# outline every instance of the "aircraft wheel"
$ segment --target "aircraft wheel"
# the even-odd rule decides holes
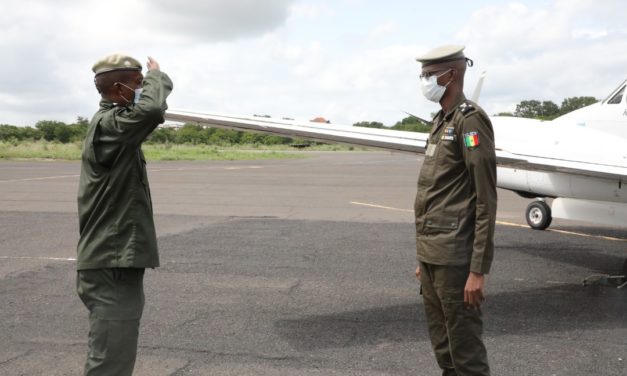
[[[527,206],[526,213],[526,220],[529,226],[533,229],[538,230],[543,230],[550,226],[552,220],[551,209],[549,205],[546,202],[538,200],[531,203]]]

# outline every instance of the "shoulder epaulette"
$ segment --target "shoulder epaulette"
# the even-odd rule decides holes
[[[476,109],[473,105],[473,104],[467,101],[465,101],[461,103],[459,107],[460,112],[464,115],[467,115],[471,113]]]

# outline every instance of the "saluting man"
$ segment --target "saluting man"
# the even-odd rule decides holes
[[[143,277],[145,268],[159,267],[157,243],[145,160],[141,147],[144,140],[162,122],[167,108],[166,99],[173,87],[170,78],[159,69],[159,64],[152,58],[148,58],[146,78],[142,76],[140,62],[129,56],[113,53],[93,65],[95,87],[101,95],[100,108],[91,120],[83,147],[78,199],[80,237],[77,249],[77,293],[89,311],[89,349],[84,375],[130,376],[133,372],[136,356],[140,320],[144,305]]]
[[[420,175],[415,203],[415,216],[418,266],[415,274],[420,281],[429,333],[434,353],[444,376],[481,376],[490,375],[486,349],[482,340],[483,328],[481,306],[484,301],[484,276],[489,272],[493,258],[495,221],[497,204],[495,151],[492,125],[486,113],[476,104],[466,99],[463,92],[464,77],[466,67],[474,63],[463,54],[464,46],[449,45],[433,49],[416,60],[423,64],[420,77],[423,94],[426,98],[441,105],[441,109],[434,118]]]

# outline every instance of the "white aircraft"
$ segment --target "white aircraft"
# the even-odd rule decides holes
[[[623,227],[627,225],[627,122],[627,81],[625,81],[602,102],[572,112],[552,121],[546,121],[509,117],[491,117],[495,132],[497,162],[498,186],[513,191],[526,198],[539,198],[528,206],[525,215],[528,224],[535,229],[544,229],[549,226],[553,217],[588,221]],[[405,152],[424,153],[428,134],[421,133],[286,120],[184,111],[168,110],[165,118],[172,121],[198,123],[213,127],[277,134],[326,142],[350,144]],[[552,208],[546,203],[545,198],[553,198]]]

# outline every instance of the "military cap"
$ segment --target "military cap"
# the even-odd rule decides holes
[[[423,55],[416,58],[417,61],[421,63],[423,67],[435,64],[454,61],[457,60],[466,60],[471,67],[472,65],[472,60],[466,58],[463,52],[465,46],[461,45],[444,45],[431,50]]]
[[[103,58],[98,61],[93,65],[92,69],[96,76],[100,74],[113,71],[126,70],[135,70],[140,71],[142,70],[142,66],[140,62],[132,57],[122,54],[112,54]]]

